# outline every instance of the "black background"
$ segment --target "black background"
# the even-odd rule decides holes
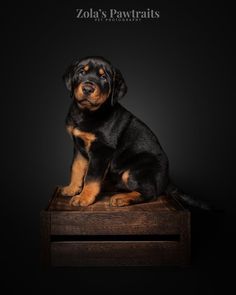
[[[149,292],[154,288],[157,293],[181,292],[185,294],[214,294],[218,291],[226,291],[232,281],[230,265],[234,263],[232,238],[235,231],[232,225],[235,202],[234,184],[235,168],[235,118],[233,82],[233,41],[234,37],[232,8],[225,3],[209,5],[205,2],[191,5],[176,3],[137,4],[87,1],[85,5],[79,1],[73,2],[68,1],[63,4],[40,3],[36,4],[5,5],[2,11],[3,24],[2,61],[4,68],[2,72],[2,107],[1,111],[2,127],[2,204],[2,246],[6,246],[1,252],[2,260],[6,265],[4,283],[10,289],[15,287],[32,292],[36,290],[73,291],[79,292],[83,289],[115,293],[125,292],[125,290]],[[130,268],[114,270],[110,269],[59,270],[41,271],[39,264],[39,211],[45,207],[56,184],[67,184],[69,176],[69,170],[72,154],[72,145],[64,127],[64,120],[71,100],[60,78],[70,61],[88,55],[103,55],[121,70],[130,89],[121,103],[145,122],[157,135],[169,158],[172,178],[186,191],[223,209],[224,213],[210,214],[198,213],[193,216],[193,253],[192,266],[186,269],[172,268]],[[80,7],[133,9],[152,8],[160,11],[160,20],[137,23],[97,23],[76,20],[75,9]]]

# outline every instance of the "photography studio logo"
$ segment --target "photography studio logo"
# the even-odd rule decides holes
[[[138,10],[134,9],[128,10],[122,10],[114,9],[114,8],[103,10],[105,9],[97,9],[91,8],[87,9],[81,8],[77,8],[76,11],[76,18],[79,20],[85,21],[104,22],[139,22],[144,20],[148,21],[153,20],[158,20],[160,17],[160,12],[157,10],[152,9],[148,8],[144,10]]]

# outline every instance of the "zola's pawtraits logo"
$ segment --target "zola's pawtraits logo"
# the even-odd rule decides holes
[[[77,8],[76,11],[76,17],[78,20],[82,20],[84,21],[88,20],[98,22],[139,22],[143,20],[156,20],[160,18],[160,12],[157,10],[152,9],[148,8],[144,10],[138,10],[134,9],[128,10],[121,10],[112,8],[108,9],[97,9],[91,8],[87,9],[81,8]]]

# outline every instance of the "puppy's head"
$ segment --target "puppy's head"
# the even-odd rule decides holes
[[[110,62],[101,57],[86,57],[86,58],[76,61],[71,65],[69,67],[63,77],[67,88],[70,92],[72,97],[77,101],[78,105],[81,109],[87,109],[91,111],[94,111],[100,108],[105,102],[113,105],[121,98],[125,95],[127,91],[127,87],[123,77],[119,70],[113,67]]]

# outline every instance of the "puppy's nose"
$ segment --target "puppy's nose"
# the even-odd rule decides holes
[[[83,93],[88,95],[89,94],[93,93],[95,89],[91,84],[86,84],[82,86],[82,89]]]

